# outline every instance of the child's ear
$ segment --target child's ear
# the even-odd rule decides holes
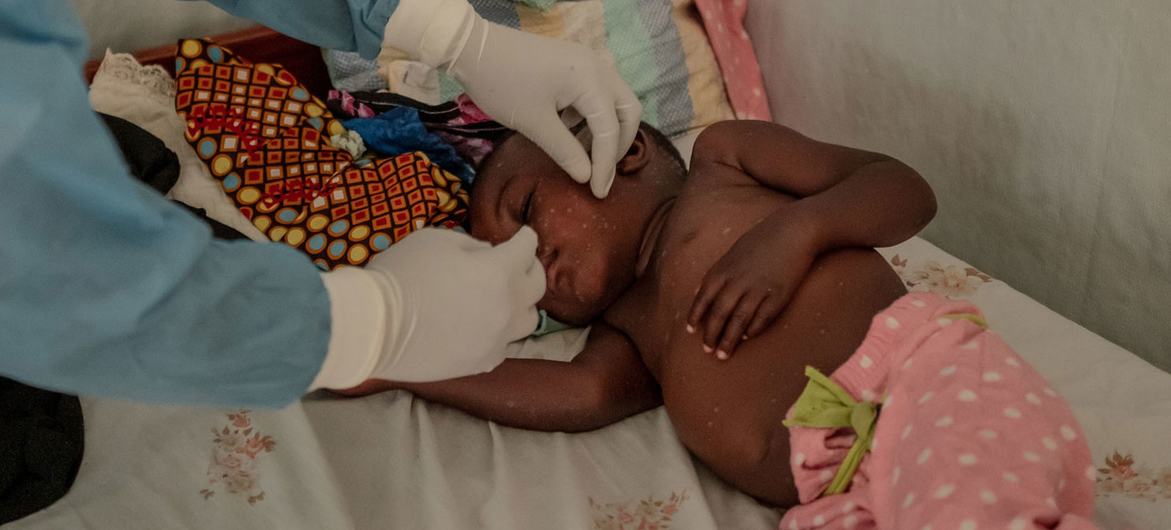
[[[641,171],[650,162],[651,151],[649,143],[650,139],[640,127],[634,139],[632,144],[626,153],[618,162],[616,166],[616,173],[622,175],[632,175]]]

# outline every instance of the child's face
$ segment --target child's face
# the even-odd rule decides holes
[[[470,217],[471,233],[474,237],[496,244],[508,239],[524,225],[530,225],[539,237],[538,257],[547,271],[547,292],[538,305],[559,321],[581,325],[596,320],[634,280],[634,267],[642,237],[641,209],[631,196],[639,193],[619,175],[607,200],[601,202],[592,196],[588,186],[576,183],[538,147],[518,133],[500,145],[479,173],[472,193]]]

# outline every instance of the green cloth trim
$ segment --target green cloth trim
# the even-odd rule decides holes
[[[547,10],[555,4],[559,0],[517,0],[517,3],[521,3],[540,10]]]
[[[841,387],[812,366],[806,366],[805,373],[809,381],[793,408],[790,417],[782,422],[787,427],[799,426],[813,428],[852,428],[857,437],[838,469],[836,474],[823,495],[834,495],[846,491],[864,456],[872,444],[875,424],[878,416],[878,409],[875,403],[857,401]]]
[[[968,320],[983,328],[988,328],[987,322],[982,315],[974,313],[950,313],[942,317],[954,320]]]

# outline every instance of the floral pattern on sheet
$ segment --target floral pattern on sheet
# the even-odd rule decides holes
[[[592,511],[595,530],[669,530],[673,515],[679,511],[680,507],[689,497],[686,490],[679,492],[673,492],[666,499],[659,499],[652,495],[642,499],[613,503],[601,503],[589,496],[588,500]]]
[[[972,267],[953,264],[945,265],[933,260],[928,260],[918,267],[909,267],[907,258],[897,254],[890,259],[892,267],[911,291],[926,291],[952,299],[970,297],[983,285],[992,281],[992,277]]]
[[[1105,466],[1097,469],[1096,494],[1101,497],[1117,495],[1148,500],[1171,499],[1171,466],[1165,466],[1157,470],[1147,466],[1136,466],[1135,460],[1131,454],[1122,454],[1115,450],[1113,454],[1105,458]]]
[[[214,446],[211,453],[211,460],[207,471],[208,487],[199,491],[205,500],[215,495],[217,489],[224,489],[228,494],[245,496],[249,504],[254,504],[264,499],[264,491],[260,486],[259,457],[274,450],[276,443],[272,436],[264,435],[254,427],[248,410],[240,410],[234,413],[227,413],[227,423],[221,428],[212,428]]]

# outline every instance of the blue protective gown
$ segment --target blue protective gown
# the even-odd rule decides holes
[[[0,0],[0,375],[63,392],[162,402],[281,406],[303,395],[323,362],[330,331],[329,300],[316,268],[302,255],[284,245],[216,241],[204,224],[131,177],[111,137],[90,109],[81,72],[87,50],[86,37],[69,0]],[[314,44],[376,56],[388,16],[397,6],[397,0],[214,0],[219,7]]]

